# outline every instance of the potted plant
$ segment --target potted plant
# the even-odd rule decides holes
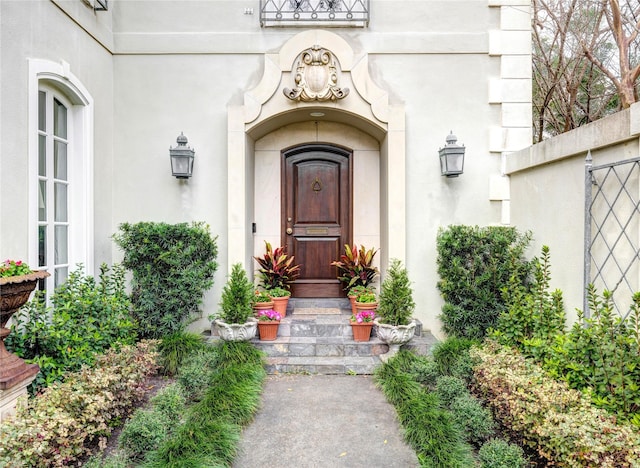
[[[371,330],[374,324],[375,315],[375,311],[371,310],[362,310],[351,316],[350,321],[353,333],[354,341],[369,341],[371,333]]]
[[[38,281],[51,275],[45,271],[32,271],[28,265],[19,260],[6,260],[0,264],[0,391],[3,391],[37,374],[40,368],[34,364],[26,364],[22,359],[6,350],[4,340],[11,332],[5,326],[12,315],[18,311],[28,300]]]
[[[377,310],[378,304],[375,293],[370,290],[366,290],[358,295],[355,300],[355,306],[356,312],[367,310]]]
[[[330,264],[338,269],[338,278],[344,285],[344,289],[348,291],[355,286],[362,286],[367,287],[374,281],[379,272],[377,268],[372,265],[373,259],[377,251],[372,248],[367,250],[363,245],[358,251],[357,245],[350,247],[347,243],[345,246],[345,252],[338,261],[334,261]]]
[[[377,311],[378,317],[374,320],[378,337],[389,345],[389,352],[381,356],[384,361],[399,351],[400,346],[411,340],[415,332],[416,322],[411,318],[415,308],[415,303],[412,296],[412,290],[407,271],[398,259],[392,259],[391,265],[381,286]]]
[[[286,315],[286,309],[290,294],[282,294],[279,290],[289,291],[292,284],[299,275],[300,271],[300,265],[294,263],[294,256],[287,256],[285,247],[278,247],[274,250],[269,242],[265,241],[266,253],[261,257],[254,257],[259,266],[260,285],[274,297],[280,297],[279,304],[279,308],[284,307],[284,312],[280,312],[282,316]]]
[[[273,300],[272,300],[270,295],[266,291],[256,290],[253,297],[252,306],[255,314],[262,310],[268,310],[273,308],[274,304]]]
[[[357,297],[366,292],[373,292],[369,287],[361,285],[356,285],[349,289],[347,295],[350,301],[351,306],[352,314],[356,314],[356,309],[355,304]]]
[[[272,309],[264,310],[259,311],[257,319],[258,321],[259,338],[263,341],[272,341],[276,339],[277,333],[281,318],[281,315],[276,311]]]
[[[267,290],[267,292],[270,296],[274,304],[272,308],[282,316],[280,317],[285,317],[288,302],[291,292],[286,289],[279,287],[278,287]]]
[[[255,337],[257,326],[257,319],[252,316],[253,312],[252,304],[253,306],[254,289],[253,285],[248,279],[245,271],[240,263],[237,263],[232,266],[232,271],[223,289],[219,312],[209,317],[213,319],[215,328],[221,338],[226,341],[247,341]]]

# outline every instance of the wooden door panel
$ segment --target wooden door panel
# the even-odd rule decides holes
[[[340,297],[345,295],[341,284],[337,279],[336,269],[330,265],[331,261],[338,259],[343,245],[351,242],[351,153],[343,149],[326,145],[306,145],[283,152],[282,195],[282,220],[283,244],[301,266],[300,275],[292,287],[292,296],[297,297]]]

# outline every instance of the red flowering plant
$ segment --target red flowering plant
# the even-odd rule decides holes
[[[350,320],[353,322],[362,323],[368,323],[372,322],[375,318],[375,312],[372,310],[362,310],[357,313],[353,315],[352,315]]]
[[[268,309],[270,310],[260,310],[257,317],[259,321],[280,321],[281,319],[281,315],[273,309]]]
[[[26,275],[32,273],[32,271],[28,265],[19,260],[12,260],[8,259],[0,264],[0,277],[8,277]]]

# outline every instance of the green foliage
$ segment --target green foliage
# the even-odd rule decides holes
[[[151,398],[150,402],[155,411],[159,412],[167,420],[171,426],[177,425],[180,421],[184,412],[186,401],[185,395],[180,384],[174,383],[159,390],[157,394]]]
[[[340,260],[334,261],[330,264],[338,269],[338,274],[337,278],[345,285],[343,289],[348,290],[356,286],[362,286],[367,287],[374,281],[379,272],[377,268],[372,265],[374,256],[377,252],[374,248],[368,249],[361,245],[359,251],[356,244],[352,247],[347,244],[345,246],[345,253],[341,255]]]
[[[127,456],[130,461],[137,462],[143,460],[147,453],[158,448],[159,446],[169,435],[170,425],[162,413],[156,411],[143,409],[136,411],[132,417],[125,425],[120,435],[118,442],[118,446]]]
[[[492,439],[483,445],[478,452],[478,458],[480,462],[480,468],[525,468],[527,464],[522,448],[517,445],[509,443],[501,439]]]
[[[204,348],[206,345],[201,335],[194,333],[182,331],[178,331],[162,338],[158,347],[161,357],[160,361],[163,372],[168,375],[175,375],[182,364],[185,357],[190,355],[199,350]]]
[[[133,273],[132,290],[133,313],[139,325],[139,336],[150,338],[158,338],[183,329],[190,319],[199,313],[199,308],[203,300],[203,294],[213,285],[213,276],[218,267],[216,238],[211,237],[208,226],[203,223],[185,223],[173,224],[145,222],[134,224],[125,223],[120,225],[120,232],[112,237],[124,253],[123,265]]]
[[[271,288],[267,291],[270,297],[289,297],[292,293],[286,289],[279,287],[274,287],[276,288]]]
[[[157,368],[154,342],[142,341],[135,346],[123,346],[118,352],[111,350],[97,359],[94,368],[85,367],[77,373],[70,374],[64,383],[51,386],[29,401],[26,406],[18,410],[15,418],[3,423],[0,433],[0,466],[14,468],[26,466],[33,467],[68,466],[89,453],[91,446],[97,445],[103,447],[114,423],[125,418],[144,395],[144,382]]]
[[[299,276],[300,266],[294,263],[294,256],[287,256],[285,247],[278,247],[274,250],[269,242],[265,241],[266,252],[263,257],[254,257],[260,267],[259,272],[261,286],[268,290],[278,288],[288,290],[291,284]]]
[[[0,263],[0,278],[7,277],[27,275],[28,274],[33,272],[28,265],[19,260],[12,260],[8,259]]]
[[[622,423],[604,411],[591,405],[588,397],[577,391],[571,389],[564,383],[551,378],[538,366],[513,349],[489,342],[482,348],[473,348],[471,352],[480,362],[475,368],[475,389],[493,410],[494,416],[504,427],[521,437],[524,443],[551,464],[561,466],[586,466],[611,467],[636,466],[640,456],[640,436],[635,428],[629,424]]]
[[[429,391],[414,380],[408,371],[415,367],[416,362],[420,360],[409,352],[402,350],[375,371],[376,384],[381,388],[388,401],[395,406],[399,419],[405,430],[405,439],[416,451],[421,467],[453,467],[465,468],[473,465],[470,447],[463,442],[460,431],[453,421],[449,412],[443,409],[437,395]]]
[[[197,401],[201,400],[209,385],[212,373],[215,369],[217,361],[217,352],[215,347],[208,347],[208,348],[195,353],[187,357],[183,362],[178,374],[178,381],[190,401]]]
[[[223,289],[220,306],[220,310],[217,314],[213,314],[210,318],[218,318],[223,321],[230,324],[244,324],[253,313],[254,290],[253,284],[249,281],[241,263],[237,263],[232,266],[231,273]]]
[[[507,308],[501,292],[511,278],[526,286],[531,266],[524,258],[524,254],[529,244],[531,237],[531,233],[521,234],[515,228],[490,226],[482,228],[458,225],[439,230],[437,238],[437,262],[440,279],[437,285],[445,301],[440,317],[445,332],[449,335],[461,337],[481,339],[485,336],[487,329],[495,327],[498,316]]]
[[[434,346],[432,353],[439,374],[462,378],[468,383],[471,379],[473,375],[473,362],[469,355],[469,351],[472,346],[479,344],[478,340],[473,340],[465,338],[453,337],[449,337],[444,341],[440,342]]]
[[[362,303],[375,303],[377,300],[375,294],[375,293],[369,291],[361,293],[357,296],[356,301]]]
[[[477,447],[494,434],[495,424],[491,411],[485,407],[474,397],[467,391],[451,401],[449,408],[453,417],[453,421],[460,429],[466,441]]]
[[[263,381],[266,375],[263,366],[261,353],[250,344],[245,342],[221,342],[211,354],[215,361],[212,372],[207,369],[202,371],[209,380],[206,391],[200,400],[189,408],[185,422],[179,427],[174,436],[164,441],[156,451],[148,455],[149,462],[144,466],[155,467],[175,467],[230,466],[235,456],[242,426],[248,424],[259,407]],[[207,366],[213,363],[207,360]]]
[[[32,393],[57,381],[62,381],[66,372],[78,371],[84,365],[92,365],[96,357],[114,345],[131,344],[135,341],[135,327],[130,315],[130,302],[125,291],[124,268],[115,264],[112,269],[102,264],[98,281],[90,276],[83,276],[81,266],[70,273],[68,280],[57,288],[51,298],[52,307],[46,307],[43,293],[38,292],[33,300],[14,316],[15,322],[11,333],[6,341],[7,348],[19,356],[40,366],[41,371],[31,386]]]
[[[449,407],[455,399],[468,393],[467,387],[464,381],[456,377],[446,376],[441,376],[436,379],[435,391],[440,401],[445,407]]]
[[[381,289],[377,314],[381,322],[395,326],[402,325],[407,325],[411,322],[411,318],[415,308],[410,280],[406,269],[398,259],[392,259],[391,264],[381,285]]]

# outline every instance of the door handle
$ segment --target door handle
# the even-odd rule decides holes
[[[289,235],[291,235],[293,233],[293,229],[289,227],[289,228],[286,229],[286,233]]]

